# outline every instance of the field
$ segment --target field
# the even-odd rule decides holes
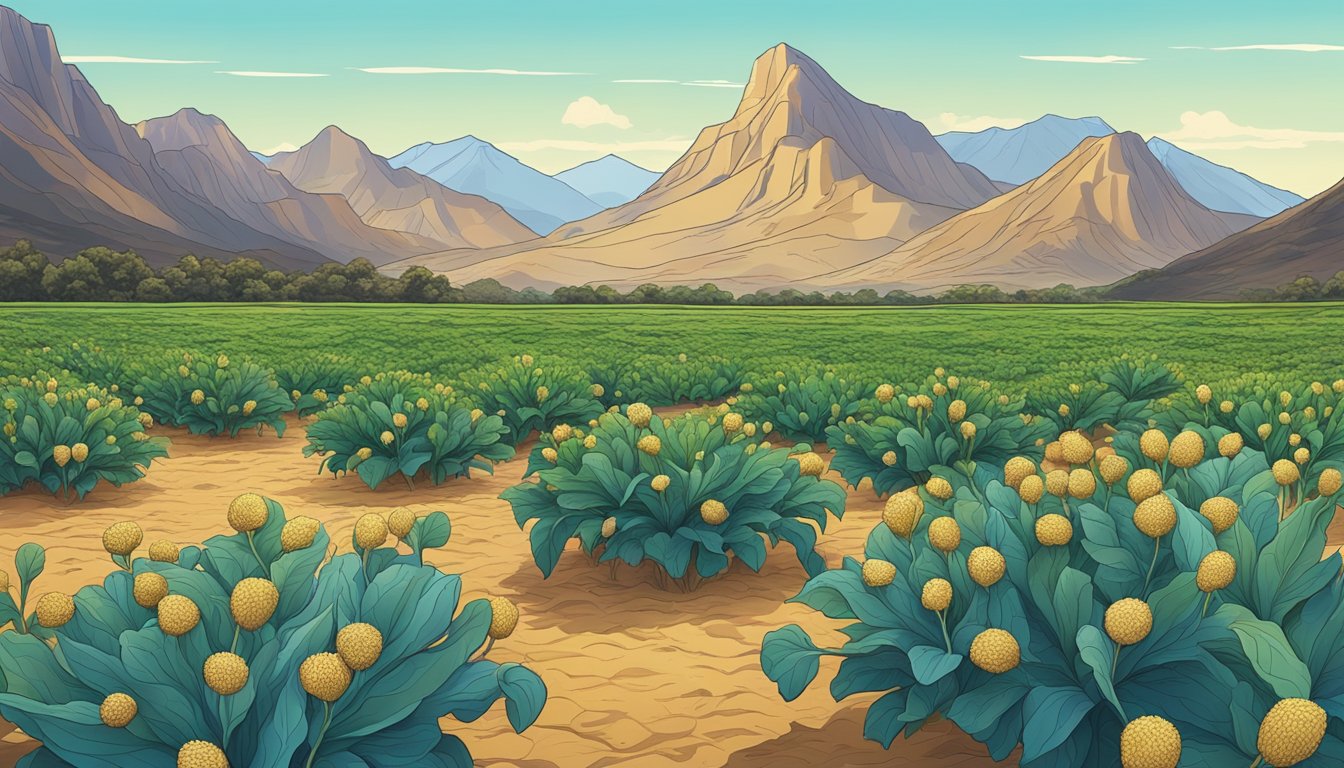
[[[545,685],[544,708],[527,677],[487,695],[467,685],[418,726],[461,737],[423,764],[547,767],[1120,765],[1120,731],[1137,714],[1161,715],[1187,756],[1178,765],[1289,764],[1257,738],[1279,698],[1344,712],[1344,593],[1336,550],[1344,544],[1344,518],[1333,521],[1344,466],[1344,306],[1308,305],[1094,305],[877,309],[422,307],[352,305],[9,305],[0,307],[0,568],[15,585],[28,541],[46,551],[39,594],[72,594],[108,575],[108,593],[78,592],[75,619],[28,621],[33,638],[112,651],[105,622],[162,641],[167,618],[128,605],[130,574],[165,573],[175,595],[203,570],[280,579],[280,515],[310,517],[369,582],[408,574],[413,567],[462,576],[461,623],[478,622],[485,598],[505,598],[520,610],[497,641],[461,669],[530,669]],[[0,764],[64,765],[71,732],[146,765],[171,765],[182,733],[142,698],[140,726],[115,729],[98,705],[110,684],[82,681],[53,709],[22,709],[43,685],[0,672],[0,709],[34,724],[23,730],[0,719]],[[288,642],[303,613],[245,633],[238,651],[258,666],[237,699],[198,687],[198,738],[221,740],[235,765],[254,746],[240,734],[230,748],[227,701],[284,698],[262,688],[264,647]],[[200,627],[179,636],[185,674],[242,625],[225,592],[219,619],[201,602]],[[403,722],[362,742],[330,740],[315,765],[394,765],[369,755],[414,739]],[[45,644],[27,645],[0,593],[0,660],[53,658]],[[1344,760],[1344,729],[1333,718],[1302,766]],[[367,515],[391,522],[402,507],[416,519],[413,533],[364,542]],[[271,505],[254,542],[230,504],[243,492]],[[1139,603],[1149,627],[1123,643],[1108,606]],[[245,564],[188,566],[188,543],[240,554]],[[1206,591],[1206,559],[1217,551],[1233,556],[1235,578]],[[1174,767],[1166,730],[1146,733],[1147,760],[1131,764]],[[324,707],[310,688],[299,710],[317,755]],[[144,531],[126,555],[102,533],[123,521]],[[380,666],[356,672],[343,701],[377,688]],[[447,545],[422,547],[435,511],[448,514]],[[161,538],[183,546],[179,565],[145,554]],[[1008,558],[996,577],[983,576],[987,548]],[[1011,664],[980,639],[1009,637]],[[117,620],[89,613],[121,594]],[[1235,498],[1230,523],[1207,504]],[[254,764],[302,765],[305,746],[289,760]]]
[[[0,305],[4,344],[0,349],[0,368],[21,349],[88,340],[134,356],[181,348],[251,357],[275,366],[286,366],[319,353],[334,353],[358,359],[370,372],[405,369],[448,377],[490,361],[526,352],[584,363],[634,355],[719,354],[756,369],[774,371],[784,361],[811,360],[824,365],[860,364],[897,374],[942,366],[961,373],[1026,388],[1047,377],[1080,376],[1091,362],[1124,353],[1154,355],[1181,368],[1188,378],[1213,382],[1261,372],[1288,379],[1325,377],[1344,368],[1344,347],[1327,342],[1344,322],[1344,305],[1327,303],[1299,305],[1127,305],[885,308],[873,309],[624,308],[500,306],[467,307],[368,305]]]

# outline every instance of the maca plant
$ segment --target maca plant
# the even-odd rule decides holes
[[[630,387],[640,401],[655,405],[670,405],[687,401],[718,400],[736,392],[743,382],[744,373],[741,365],[717,356],[698,357],[683,353],[672,359],[646,357],[638,361]]]
[[[557,360],[554,365],[542,365],[530,355],[524,354],[501,364],[466,373],[462,376],[464,392],[486,413],[499,416],[507,428],[506,442],[514,446],[524,440],[534,431],[548,431],[560,423],[584,424],[604,411],[596,395],[597,391],[585,372]]]
[[[821,656],[841,657],[830,691],[837,700],[862,692],[883,692],[868,709],[864,735],[887,746],[939,716],[949,719],[1003,760],[1019,747],[1021,766],[1155,768],[1245,766],[1335,765],[1344,760],[1344,613],[1338,554],[1322,557],[1342,484],[1338,472],[1323,472],[1316,487],[1282,517],[1276,493],[1282,481],[1262,454],[1248,449],[1203,459],[1177,475],[1206,498],[1194,508],[1150,467],[1136,467],[1110,450],[1097,451],[1076,431],[1060,437],[1068,468],[1042,474],[1028,458],[1013,459],[1001,470],[981,462],[972,478],[942,467],[926,485],[891,497],[860,558],[812,578],[795,599],[843,622],[847,640],[839,649],[820,648],[796,625],[766,635],[761,657],[765,672],[789,701],[813,682]]]
[[[167,439],[149,437],[146,431],[153,419],[109,391],[93,386],[69,386],[62,383],[70,374],[62,372],[59,379],[44,374],[34,377],[0,379],[0,495],[36,482],[53,494],[82,498],[101,481],[118,486],[141,478],[154,459],[167,456]]]
[[[837,423],[827,429],[827,442],[836,453],[831,465],[854,488],[867,478],[879,496],[920,485],[929,480],[935,467],[953,465],[969,476],[979,462],[1001,465],[1015,455],[1040,460],[1045,442],[1054,439],[1057,430],[1051,420],[1023,414],[1023,400],[999,393],[983,382],[936,374],[919,385],[897,386],[883,383],[875,389],[872,400],[862,403],[863,420]]]
[[[481,412],[457,401],[450,388],[413,374],[395,373],[376,377],[340,397],[339,403],[319,413],[315,422],[308,426],[304,455],[320,454],[323,458],[318,471],[329,470],[335,475],[353,471],[372,489],[399,474],[413,489],[415,476],[423,472],[435,486],[451,478],[468,476],[472,468],[492,472],[494,463],[512,458],[514,450],[504,439],[508,430],[500,416]]]
[[[713,420],[692,414],[668,422],[656,417],[646,404],[634,403],[623,413],[605,413],[588,432],[561,424],[544,437],[529,458],[528,475],[538,478],[507,489],[501,496],[511,504],[520,529],[532,523],[529,534],[534,560],[544,576],[550,576],[570,539],[578,539],[581,549],[601,562],[623,562],[633,567],[652,560],[660,586],[691,590],[702,580],[726,572],[733,557],[756,571],[762,567],[769,547],[786,540],[810,574],[824,569],[824,560],[814,550],[818,531],[825,531],[828,513],[841,517],[846,497],[840,486],[820,478],[825,463],[810,451],[791,458],[789,451],[758,442],[759,428],[732,411],[716,413]]]
[[[789,440],[811,442],[825,441],[828,428],[860,415],[861,401],[871,390],[847,374],[828,369],[820,372],[795,376],[777,370],[774,375],[750,382],[750,388],[745,388],[738,407],[747,418],[772,425],[774,432]]]
[[[185,427],[193,434],[237,436],[244,429],[255,429],[259,434],[269,425],[279,437],[285,430],[284,415],[295,406],[270,371],[250,361],[232,361],[225,354],[199,359],[189,351],[149,370],[134,388],[143,409],[165,424]]]
[[[100,765],[181,767],[470,766],[473,760],[462,740],[440,731],[440,716],[473,722],[503,697],[509,722],[520,732],[534,723],[546,700],[546,687],[537,675],[522,665],[486,658],[515,628],[520,614],[507,597],[461,603],[462,579],[422,563],[422,549],[446,545],[450,526],[441,512],[417,519],[408,509],[357,520],[353,552],[328,557],[329,537],[317,519],[286,516],[278,503],[247,493],[231,503],[227,518],[238,533],[213,537],[199,547],[155,542],[146,557],[134,557],[144,535],[135,523],[117,523],[102,538],[119,570],[72,595],[49,591],[30,601],[46,557],[41,547],[28,543],[16,555],[19,601],[7,590],[0,597],[0,622],[13,624],[0,638],[0,714],[43,744],[18,764],[27,768]]]
[[[349,387],[353,387],[360,379],[355,362],[348,358],[336,355],[321,355],[314,358],[301,360],[296,364],[275,369],[276,383],[282,391],[288,392],[295,412],[301,416],[307,416],[322,410],[335,402],[336,398]]]

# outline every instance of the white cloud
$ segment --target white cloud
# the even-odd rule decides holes
[[[527,141],[498,143],[497,147],[505,152],[516,153],[525,153],[552,150],[603,154],[614,154],[645,151],[670,152],[683,152],[689,145],[691,140],[677,137],[672,137],[662,140],[651,140],[616,142],[609,143],[588,141],[553,139],[542,139]]]
[[[977,132],[993,127],[1009,129],[1018,127],[1027,123],[1029,121],[1018,118],[1005,118],[989,116],[964,116],[949,112],[944,112],[939,115],[939,121],[944,131]]]
[[[1130,64],[1147,60],[1144,58],[1112,55],[1100,56],[1045,55],[1028,56],[1023,54],[1022,59],[1049,62],[1096,64]]]
[[[1172,49],[1181,50],[1243,51],[1255,50],[1305,52],[1310,53],[1344,51],[1344,46],[1328,44],[1296,43],[1294,44],[1256,44],[1236,46],[1211,47],[1195,46],[1172,46]]]
[[[260,153],[269,157],[281,153],[297,151],[301,147],[289,142],[284,142],[280,144],[265,150],[261,150]]]
[[[616,113],[609,105],[601,103],[589,96],[583,96],[568,105],[561,119],[562,124],[571,125],[583,128],[588,128],[601,125],[609,125],[623,130],[632,127],[632,123],[627,116]]]
[[[216,74],[220,74],[240,77],[259,78],[315,78],[326,77],[329,75],[317,73],[283,72],[269,71],[217,71]]]
[[[1344,132],[1306,130],[1286,128],[1262,128],[1237,124],[1221,111],[1198,112],[1186,111],[1180,115],[1181,126],[1174,131],[1158,134],[1163,138],[1177,144],[1187,150],[1282,149],[1301,149],[1312,143],[1333,143],[1344,142]]]
[[[216,61],[192,60],[181,60],[146,58],[119,56],[82,55],[61,56],[63,63],[72,64],[95,63],[130,64],[183,65],[206,64],[220,63]]]
[[[409,66],[393,67],[355,68],[359,71],[372,74],[407,75],[452,74],[469,74],[515,76],[571,76],[587,74],[576,72],[544,71],[533,71],[510,69],[471,69]]]
[[[725,80],[694,80],[680,83],[686,86],[702,87],[725,88],[742,88],[746,85],[742,83],[736,83]]]
[[[618,79],[611,82],[621,84],[663,84],[715,88],[732,88],[739,89],[745,87],[745,84],[724,80],[696,80],[686,81],[670,79]]]

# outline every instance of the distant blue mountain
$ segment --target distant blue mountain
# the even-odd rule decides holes
[[[590,216],[604,208],[567,184],[528,166],[490,144],[470,136],[444,143],[424,143],[410,148],[389,160],[392,167],[407,167],[455,191],[482,196],[496,203],[525,225],[539,234],[548,234],[563,224]]]
[[[259,152],[254,151],[250,151],[250,154],[264,165],[268,165],[272,158]]]
[[[608,154],[602,158],[584,163],[568,170],[555,174],[555,178],[573,188],[604,208],[612,208],[633,200],[646,190],[659,178],[660,174],[643,168],[615,155]]]
[[[1068,118],[1046,115],[1030,123],[1011,129],[994,127],[978,132],[951,132],[935,137],[941,146],[956,160],[974,167],[993,180],[1019,185],[1038,177],[1076,148],[1084,138],[1105,136],[1116,132],[1100,117]]]
[[[1217,164],[1180,148],[1155,136],[1147,141],[1148,148],[1191,197],[1211,210],[1232,213],[1244,213],[1267,218],[1304,202],[1304,198],[1294,193],[1268,185],[1234,169]]]

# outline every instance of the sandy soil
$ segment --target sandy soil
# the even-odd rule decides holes
[[[593,567],[580,552],[567,554],[550,580],[543,580],[530,557],[526,538],[497,494],[520,479],[524,464],[517,460],[497,467],[496,474],[410,490],[395,482],[374,493],[356,479],[317,475],[318,458],[303,458],[304,430],[293,422],[284,437],[246,435],[235,440],[202,438],[174,431],[171,458],[155,465],[145,479],[120,489],[101,486],[81,502],[68,505],[32,490],[0,499],[0,567],[10,569],[15,548],[28,540],[48,547],[48,567],[36,589],[71,591],[102,578],[112,567],[101,547],[101,530],[119,520],[137,520],[145,530],[147,542],[162,538],[194,543],[227,528],[224,517],[228,501],[243,491],[257,491],[282,503],[288,514],[306,514],[325,521],[335,541],[348,542],[355,518],[368,511],[385,512],[402,504],[420,513],[443,509],[454,524],[450,545],[428,559],[435,564],[464,575],[468,598],[501,594],[517,600],[523,614],[517,632],[492,652],[492,658],[525,662],[546,680],[551,697],[537,724],[523,735],[513,734],[500,705],[474,724],[445,719],[444,728],[464,737],[479,765],[528,768],[705,766],[774,767],[913,765],[940,767],[994,766],[983,748],[946,722],[933,723],[910,740],[898,740],[889,752],[862,738],[863,711],[876,694],[834,703],[826,690],[836,664],[824,662],[818,681],[796,702],[785,704],[760,669],[758,655],[764,633],[789,623],[799,623],[823,643],[840,643],[839,625],[804,606],[785,604],[806,579],[787,545],[775,551],[759,575],[740,567],[688,594],[662,592],[653,586],[651,573],[624,568],[612,582],[606,565]],[[851,495],[846,517],[822,538],[821,550],[832,565],[860,550],[867,533],[880,517],[881,504],[867,488]],[[0,765],[11,765],[35,743],[0,719]]]

